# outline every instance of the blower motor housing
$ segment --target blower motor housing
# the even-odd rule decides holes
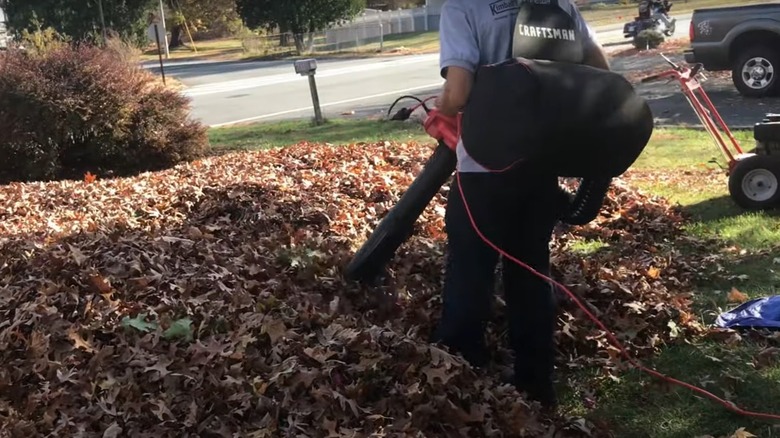
[[[761,122],[757,123],[754,127],[754,138],[756,142],[756,154],[780,156],[780,114],[776,114],[768,113]]]

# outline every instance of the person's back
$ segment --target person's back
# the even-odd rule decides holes
[[[488,319],[498,253],[486,244],[473,228],[474,221],[490,240],[541,273],[549,275],[549,243],[552,231],[561,214],[562,202],[557,176],[540,173],[534,168],[525,167],[502,173],[490,172],[471,159],[461,138],[456,145],[448,145],[458,153],[458,180],[450,188],[445,219],[448,241],[448,248],[442,319],[431,340],[447,345],[477,367],[486,364],[489,354],[484,343],[484,329]],[[609,69],[605,58],[576,7],[568,0],[532,0],[447,0],[442,9],[440,32],[440,73],[445,79],[444,89],[437,102],[436,112],[430,122],[439,116],[448,123],[467,105],[476,74],[480,67],[519,57],[548,59],[560,53],[544,53],[573,45],[581,45],[581,63]],[[503,261],[504,289],[508,309],[510,343],[516,354],[514,384],[547,406],[556,404],[553,383],[555,307],[550,285],[519,266]],[[489,142],[480,141],[468,147],[490,148]],[[548,23],[568,23],[564,29]]]

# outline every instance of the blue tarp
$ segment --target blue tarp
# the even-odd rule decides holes
[[[773,296],[764,298],[756,299],[746,302],[732,310],[721,314],[715,321],[716,326],[724,328],[769,328],[780,329],[780,296]]]

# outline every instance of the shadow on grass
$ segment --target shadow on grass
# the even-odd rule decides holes
[[[761,216],[771,218],[780,219],[780,204],[777,208],[760,212],[748,211],[738,206],[730,196],[726,195],[708,199],[695,203],[689,205],[683,206],[683,210],[692,215],[695,220],[702,221],[709,221],[718,220],[740,216]],[[780,239],[777,243],[780,244]]]

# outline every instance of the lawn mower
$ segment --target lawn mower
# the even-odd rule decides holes
[[[642,83],[648,83],[666,78],[671,81],[677,80],[685,97],[727,161],[728,186],[731,198],[741,207],[750,210],[762,210],[780,206],[780,114],[766,114],[765,118],[754,125],[754,137],[756,144],[755,152],[745,152],[724,121],[701,85],[700,78],[705,79],[701,72],[702,64],[694,64],[692,68],[678,65],[662,54],[663,59],[673,68],[666,71],[643,78]]]

